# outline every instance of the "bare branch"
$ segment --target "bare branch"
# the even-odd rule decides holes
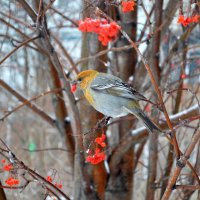
[[[7,59],[16,51],[21,47],[24,46],[30,42],[35,40],[39,38],[41,36],[36,36],[34,37],[29,39],[23,42],[14,49],[8,54],[0,61],[0,65]]]
[[[37,18],[37,14],[35,12],[28,3],[24,0],[15,0],[21,4],[23,5],[21,6],[23,6],[25,10],[29,15],[33,21],[34,22],[36,22]]]
[[[25,105],[27,106],[36,113],[40,116],[52,126],[55,126],[55,120],[53,119],[35,105],[30,102],[34,100],[35,100],[47,94],[57,92],[61,90],[62,89],[57,89],[53,91],[48,91],[44,93],[40,94],[40,95],[35,97],[30,100],[28,100],[24,97],[21,95],[7,84],[2,80],[0,80],[0,85],[12,94],[18,99],[24,103],[18,106],[13,110],[9,112],[2,118],[0,120],[3,120],[11,114],[19,109]]]

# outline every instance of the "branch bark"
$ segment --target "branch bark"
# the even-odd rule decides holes
[[[29,101],[31,100],[28,100],[24,97],[2,80],[0,80],[0,86],[2,87],[16,97],[19,101],[23,102],[20,107],[16,107],[19,108],[15,110],[17,110],[21,107],[25,105],[31,109],[32,111],[36,113],[47,122],[52,126],[55,126],[55,120],[53,119],[43,111],[34,104]],[[38,97],[34,98],[33,99],[33,100],[37,98]],[[3,120],[5,118],[4,116]]]
[[[169,181],[168,185],[162,198],[162,200],[168,200],[170,196],[174,185],[175,185],[178,178],[182,170],[185,166],[192,152],[193,151],[196,144],[199,141],[200,137],[200,129],[198,129],[196,133],[194,135],[191,142],[185,152],[184,155],[181,156],[179,160],[177,160],[177,164],[173,174],[172,175]]]

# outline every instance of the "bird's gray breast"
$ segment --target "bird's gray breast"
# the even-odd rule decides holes
[[[94,104],[93,106],[96,110],[100,112],[106,116],[109,116],[115,118],[115,117],[119,117],[124,116],[128,114],[128,112],[125,108],[124,110],[124,106],[126,103],[126,99],[119,97],[114,96],[110,94],[104,93],[91,89],[90,88],[90,92],[93,97]]]

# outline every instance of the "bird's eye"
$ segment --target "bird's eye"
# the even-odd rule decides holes
[[[78,78],[77,81],[80,82],[84,79],[82,78]]]

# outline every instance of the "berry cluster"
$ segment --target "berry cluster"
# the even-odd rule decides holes
[[[94,165],[99,163],[103,161],[104,159],[105,161],[106,156],[104,152],[100,152],[102,151],[98,148],[96,148],[95,151],[94,155],[90,155],[86,157],[86,161],[89,162]]]
[[[92,150],[88,149],[87,152],[89,154],[86,158],[86,161],[91,163],[91,164],[95,165],[101,162],[106,159],[106,156],[104,152],[99,148],[95,148],[94,154],[92,156]],[[102,148],[106,147],[105,138],[106,140],[106,135],[104,134],[102,134],[101,137],[97,137],[95,140],[95,143],[101,147]]]
[[[13,169],[13,165],[9,163],[9,164],[4,165],[3,168],[4,171],[9,171]]]
[[[6,181],[5,179],[5,183],[10,186],[18,185],[20,182],[19,180],[12,177],[9,177]]]
[[[18,185],[20,182],[21,181],[17,179],[12,177],[10,177],[6,179],[5,182],[5,183],[11,187],[15,185]],[[13,165],[10,163],[6,164],[6,160],[4,158],[2,161],[1,159],[1,164],[2,162],[3,166],[2,170],[4,171],[8,171],[8,172],[12,170],[13,169]]]
[[[3,165],[3,169],[1,170],[7,171],[11,171],[13,169],[13,165],[10,163],[6,164],[6,160],[4,159],[2,159],[1,162]]]
[[[129,12],[134,10],[134,6],[137,4],[133,1],[124,1],[120,4],[122,5],[122,10],[124,13]]]
[[[84,21],[80,21],[79,24],[79,30],[83,32],[89,32],[98,34],[98,40],[103,44],[101,45],[107,46],[109,42],[114,40],[117,36],[118,33],[120,29],[120,26],[115,22],[110,22],[110,23],[105,19],[95,19],[87,18]]]
[[[106,147],[105,138],[106,140],[106,135],[104,134],[103,133],[101,137],[97,137],[95,140],[96,143],[102,147]]]
[[[198,23],[199,22],[199,18],[200,16],[199,15],[195,15],[192,17],[184,17],[183,15],[179,15],[179,17],[177,23],[179,23],[183,25],[184,26],[186,26],[191,23]]]
[[[51,176],[47,176],[46,179],[47,181],[52,183],[53,181],[52,177]],[[62,188],[62,184],[58,183],[54,183],[55,186],[60,189]]]

